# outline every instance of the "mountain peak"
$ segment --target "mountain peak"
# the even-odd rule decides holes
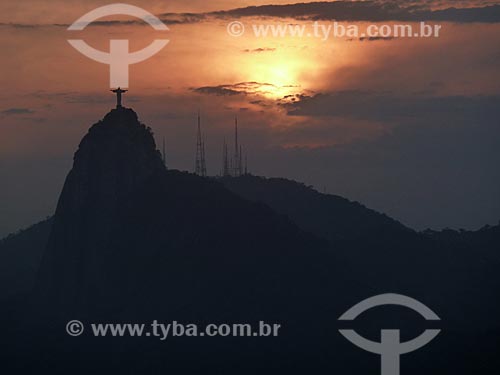
[[[83,268],[82,259],[87,259],[90,263],[98,256],[98,249],[105,247],[112,239],[110,233],[114,230],[117,220],[117,211],[123,206],[123,202],[133,198],[138,190],[150,179],[164,172],[165,168],[150,129],[140,122],[136,113],[131,109],[121,107],[112,110],[100,121],[94,124],[83,138],[75,155],[73,166],[67,177],[58,202],[48,248],[47,262],[50,266],[47,273],[42,273],[42,279],[50,279],[50,274],[63,267]],[[76,284],[68,282],[66,288],[74,288]],[[93,268],[92,264],[87,264],[85,267]]]
[[[102,122],[114,122],[129,123],[138,122],[138,118],[137,114],[133,109],[124,107],[116,107],[106,114]]]
[[[74,158],[74,164],[66,182],[65,190],[73,184],[89,188],[86,192],[104,196],[111,194],[115,196],[121,192],[128,193],[154,173],[164,169],[160,154],[157,150],[151,129],[140,122],[136,113],[131,109],[121,107],[112,110],[100,121],[92,126],[81,142]]]

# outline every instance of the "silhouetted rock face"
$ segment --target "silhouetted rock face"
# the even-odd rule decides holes
[[[57,207],[52,230],[40,269],[38,292],[49,305],[59,311],[75,311],[82,313],[97,309],[99,314],[117,311],[161,311],[166,305],[170,311],[189,310],[190,314],[204,315],[212,310],[214,316],[236,313],[250,314],[261,309],[274,309],[279,301],[291,303],[299,295],[314,295],[306,288],[317,275],[326,275],[330,257],[317,251],[324,242],[303,233],[293,224],[264,205],[247,201],[230,192],[217,182],[186,173],[166,171],[149,130],[137,120],[136,114],[130,109],[121,108],[112,111],[100,122],[94,125],[83,139],[75,156],[73,168],[68,175]],[[318,273],[318,267],[326,271]],[[160,294],[166,298],[157,299]]]
[[[142,184],[148,177],[157,172],[164,169],[160,156],[156,149],[154,139],[151,133],[144,125],[139,123],[136,113],[132,109],[118,108],[108,113],[103,120],[91,127],[88,134],[82,140],[79,149],[75,155],[73,168],[68,176],[61,198],[59,209],[68,208],[75,210],[96,206],[101,210],[114,209],[114,206],[121,196],[128,194]]]
[[[108,113],[103,119],[91,127],[88,133],[82,140],[74,158],[74,164],[66,179],[58,204],[51,233],[40,273],[40,285],[44,292],[62,299],[77,298],[79,293],[100,282],[105,272],[102,268],[102,258],[106,256],[105,249],[109,244],[117,223],[116,213],[119,206],[151,176],[159,173],[165,169],[155,145],[154,139],[149,129],[138,121],[137,115],[133,110],[125,108],[117,108]]]

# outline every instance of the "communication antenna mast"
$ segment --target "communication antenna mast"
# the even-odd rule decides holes
[[[198,110],[197,123],[197,142],[196,149],[195,170],[195,174],[205,177],[207,173],[206,168],[205,149],[205,145],[204,138],[201,131],[201,120],[200,113]]]

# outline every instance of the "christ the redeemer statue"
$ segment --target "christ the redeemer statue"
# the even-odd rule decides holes
[[[122,99],[122,93],[124,93],[128,91],[129,90],[124,90],[119,87],[118,88],[114,90],[109,90],[112,92],[116,93],[117,95],[117,108],[121,108],[123,106],[121,105]]]

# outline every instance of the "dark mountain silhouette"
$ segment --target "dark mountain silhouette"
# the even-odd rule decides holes
[[[428,259],[430,250],[425,245],[425,240],[417,233],[385,215],[338,196],[320,193],[312,188],[296,182],[280,178],[265,178],[248,175],[239,178],[225,177],[220,180],[228,189],[243,197],[252,201],[263,202],[279,213],[287,216],[304,230],[321,238],[327,239],[343,263],[352,264],[367,282],[376,283],[380,281],[380,269],[384,269],[386,277],[383,281],[385,287],[391,287],[386,283],[391,276],[395,280],[393,284],[402,286],[401,276],[415,271],[416,262],[420,263]]]
[[[500,259],[500,223],[495,226],[485,226],[477,231],[455,230],[449,229],[445,229],[441,231],[436,231],[429,229],[422,232],[425,237],[442,246],[450,246],[462,249],[468,249],[473,252],[475,251],[481,253],[480,249],[491,252],[489,253],[497,259]]]
[[[4,297],[13,295],[19,293],[25,293],[32,289],[34,285],[41,258],[49,236],[52,225],[52,219],[47,219],[26,229],[10,235],[0,241],[0,296]]]
[[[497,317],[500,313],[500,306],[495,296],[500,289],[500,279],[497,274],[500,264],[500,226],[486,227],[478,231],[427,231],[419,233],[384,215],[341,197],[320,193],[312,188],[296,182],[279,178],[265,178],[248,175],[238,178],[226,177],[219,180],[232,191],[250,200],[266,203],[277,212],[286,215],[303,229],[319,237],[329,240],[338,261],[346,267],[354,278],[381,290],[391,290],[404,292],[427,299],[433,306],[441,306],[448,311],[447,321],[451,326],[474,330],[478,319],[485,330],[489,327],[500,327]],[[470,322],[464,322],[463,316],[470,316]],[[455,307],[450,309],[450,301],[454,301]]]
[[[282,178],[266,178],[249,175],[244,175],[238,178],[226,177],[219,179],[228,189],[247,199],[266,203],[276,211],[287,215],[303,229],[327,239],[332,243],[343,242],[370,242],[377,243],[382,241],[386,243],[397,237],[414,238],[416,233],[390,217],[367,208],[358,202],[353,202],[336,195],[323,194],[306,185]]]
[[[205,314],[211,305],[219,312],[220,306],[227,303],[229,298],[247,300],[252,291],[239,295],[256,282],[272,285],[281,283],[280,278],[289,273],[298,277],[286,281],[293,284],[310,267],[318,267],[311,260],[320,255],[333,264],[333,256],[322,250],[326,246],[325,242],[303,232],[285,217],[276,214],[264,205],[247,201],[231,193],[218,183],[189,174],[165,170],[150,130],[138,122],[136,114],[131,109],[119,108],[112,111],[100,122],[93,126],[83,139],[75,156],[74,165],[67,178],[54,216],[52,230],[40,269],[37,291],[53,306],[58,305],[60,310],[96,313],[116,312],[119,305],[123,313],[135,314],[139,304],[141,312],[162,309],[162,304],[168,305],[168,310],[183,309],[194,298],[205,301]],[[148,300],[154,291],[178,296],[167,303]],[[249,301],[245,313],[257,306]]]
[[[175,171],[167,171],[155,146],[151,131],[139,122],[133,110],[120,107],[107,114],[103,120],[93,126],[81,142],[59,200],[33,293],[29,298],[9,300],[0,315],[7,328],[4,337],[10,338],[4,351],[9,364],[20,365],[29,371],[40,370],[40,365],[68,370],[79,357],[82,350],[88,353],[86,361],[74,373],[110,373],[102,365],[122,351],[133,355],[132,341],[124,339],[111,349],[106,340],[94,344],[85,337],[75,343],[62,329],[68,320],[77,318],[83,321],[142,322],[179,320],[201,324],[268,321],[286,323],[301,339],[281,342],[279,351],[306,343],[309,333],[303,329],[313,310],[329,316],[340,315],[344,306],[353,304],[361,295],[344,296],[340,294],[341,284],[336,285],[330,274],[343,278],[327,242],[301,230],[285,216],[277,214],[266,205],[241,198],[213,180]],[[186,370],[231,370],[252,353],[267,358],[275,350],[273,342],[261,343],[250,338],[251,351],[245,350],[245,339],[237,342],[214,339],[208,342],[192,342],[189,349],[168,345],[171,356],[161,359],[160,369],[174,368]],[[148,356],[162,354],[166,347],[152,341],[138,355],[132,366],[151,366]],[[327,292],[338,295],[336,303],[323,299]],[[65,352],[64,357],[46,361],[59,352]],[[131,367],[121,363],[117,367],[121,373]],[[228,356],[234,350],[237,357]]]
[[[215,180],[165,169],[149,128],[139,122],[133,110],[119,107],[107,114],[103,120],[92,126],[78,148],[53,218],[2,242],[0,252],[9,251],[11,269],[33,269],[46,242],[33,293],[6,299],[0,317],[4,328],[1,339],[3,360],[0,367],[10,373],[58,372],[79,374],[108,373],[299,373],[310,372],[364,374],[378,371],[378,358],[354,347],[338,334],[337,317],[358,302],[377,293],[398,292],[418,299],[441,315],[444,333],[432,344],[412,356],[411,365],[403,364],[402,372],[410,374],[482,374],[495,373],[498,344],[498,255],[492,244],[498,243],[498,228],[449,236],[434,232],[416,233],[386,216],[339,197],[321,194],[292,181],[244,176],[239,178]],[[218,323],[266,322],[282,324],[282,334],[275,338],[182,338],[161,342],[152,338],[95,338],[89,332],[78,338],[68,336],[63,328],[72,318],[88,322],[127,322],[148,323],[155,319],[165,322]],[[409,340],[426,327],[411,314],[385,314],[385,310],[359,325],[377,341],[381,324],[400,329]],[[23,270],[27,281],[17,288],[27,288],[34,276]],[[19,252],[19,265],[15,265],[14,252]],[[23,266],[23,255],[31,259]]]

